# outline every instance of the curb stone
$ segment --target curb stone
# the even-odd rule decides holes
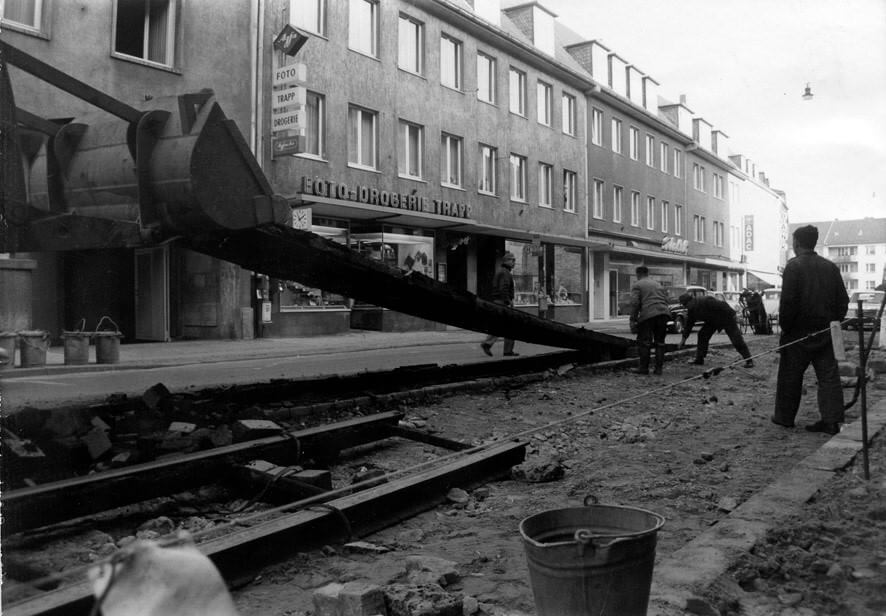
[[[656,564],[651,592],[649,613],[658,616],[676,616],[685,614],[689,603],[706,594],[709,589],[723,586],[722,578],[739,557],[748,551],[782,520],[796,512],[830,480],[836,472],[849,466],[862,451],[861,419],[844,426],[842,431],[824,443],[821,447],[775,481],[755,494],[717,524]],[[886,401],[881,401],[868,410],[868,441],[872,440],[886,425]]]

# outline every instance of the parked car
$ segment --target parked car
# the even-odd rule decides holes
[[[863,301],[862,310],[862,328],[868,328],[875,329],[879,327],[877,320],[877,314],[883,301],[884,291],[856,291],[851,294],[847,317],[842,326],[845,329],[858,329],[858,321],[857,308],[859,300]]]

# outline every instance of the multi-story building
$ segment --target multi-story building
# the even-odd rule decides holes
[[[819,229],[819,240],[815,251],[831,260],[839,267],[848,291],[871,290],[886,282],[886,218],[865,218],[845,221],[837,220],[806,223],[790,223],[790,233],[800,226],[811,224]]]
[[[745,267],[736,251],[728,181],[749,182],[731,158],[725,134],[680,102],[659,97],[659,83],[617,53],[568,29],[539,2],[427,0],[255,0],[250,3],[160,0],[145,5],[113,0],[82,6],[44,1],[7,0],[2,39],[128,103],[150,108],[152,99],[213,88],[224,111],[240,126],[273,188],[292,206],[292,222],[402,269],[416,271],[484,296],[499,257],[507,250],[516,254],[517,308],[535,312],[541,295],[549,297],[548,317],[572,323],[616,315],[637,265],[646,264],[665,285],[700,284],[715,288],[739,288]],[[82,318],[108,314],[136,339],[245,336],[244,313],[256,305],[252,273],[186,250],[172,242],[162,247],[37,255],[38,295],[62,300],[35,303],[35,326],[58,331]],[[286,280],[270,283],[271,322],[263,325],[263,335],[299,335],[362,328],[403,329],[434,325]],[[64,122],[86,110],[84,102],[65,96],[47,96],[48,87],[14,71],[16,102],[35,113]],[[277,44],[294,26],[300,42],[287,51]]]

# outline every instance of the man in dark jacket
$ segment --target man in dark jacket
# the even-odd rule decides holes
[[[669,314],[667,294],[656,280],[650,278],[648,268],[641,265],[636,268],[637,282],[631,287],[631,320],[637,322],[637,337],[639,360],[639,366],[632,371],[637,374],[648,375],[652,347],[655,347],[655,363],[653,374],[662,375],[665,351],[665,343]]]
[[[703,325],[698,333],[698,338],[695,358],[688,363],[702,366],[709,347],[709,340],[715,332],[722,330],[726,333],[734,347],[746,361],[745,366],[749,368],[754,365],[750,352],[738,327],[735,311],[727,303],[712,296],[702,296],[693,298],[691,294],[685,293],[679,297],[679,301],[687,308],[687,321],[682,336],[680,347],[684,345],[693,327],[697,321],[703,321]]]
[[[501,259],[501,263],[493,278],[490,298],[494,303],[512,307],[515,296],[515,285],[511,271],[515,264],[515,255],[510,252],[506,252]],[[498,340],[497,336],[490,334],[480,346],[486,355],[492,356],[492,345]],[[513,350],[515,343],[514,339],[504,338],[503,345],[503,356],[519,356]]]
[[[808,225],[795,230],[793,236],[793,249],[796,255],[785,266],[779,308],[779,323],[782,329],[780,345],[789,345],[781,349],[777,381],[775,411],[771,421],[785,427],[793,427],[801,398],[804,374],[811,362],[818,380],[817,391],[820,420],[805,427],[810,431],[837,434],[844,419],[843,397],[837,362],[834,355],[829,329],[830,321],[841,321],[847,313],[849,300],[838,266],[814,252],[818,237],[818,228]]]

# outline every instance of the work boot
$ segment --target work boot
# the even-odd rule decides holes
[[[704,364],[704,360],[700,358],[696,358],[686,362],[690,365],[702,365]]]
[[[753,359],[747,359],[744,364],[746,368],[753,368],[755,364],[754,363]]]
[[[815,423],[805,426],[805,429],[810,432],[822,432],[831,435],[837,435],[840,431],[840,427],[839,423],[830,423],[822,421],[816,421]]]
[[[662,344],[656,344],[655,353],[655,357],[653,374],[657,375],[661,375],[663,371],[664,358],[665,352],[665,346]]]
[[[638,348],[639,359],[639,363],[637,368],[631,370],[633,374],[647,375],[649,374],[650,352],[650,348],[642,345]]]

